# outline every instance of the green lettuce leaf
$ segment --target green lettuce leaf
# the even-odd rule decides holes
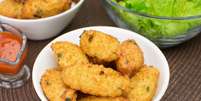
[[[150,18],[138,15],[134,13],[121,10],[121,9],[115,7],[111,8],[116,12],[120,19],[125,23],[126,23],[129,28],[151,39],[152,40],[158,39],[178,37],[187,34],[188,31],[196,27],[201,26],[201,20],[200,18],[187,20],[172,20],[162,19]],[[144,13],[155,16],[179,17],[201,15],[201,0],[112,0],[122,6],[127,8],[133,11]]]

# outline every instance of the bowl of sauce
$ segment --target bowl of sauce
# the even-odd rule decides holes
[[[24,62],[26,58],[28,50],[27,47],[27,39],[24,33],[19,30],[11,25],[5,24],[0,23],[0,87],[9,88],[14,88],[22,86],[29,78],[30,77],[30,73],[29,69],[25,64],[24,66]]]

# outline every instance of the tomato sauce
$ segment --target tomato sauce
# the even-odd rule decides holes
[[[19,53],[22,46],[22,39],[18,36],[9,32],[0,32],[0,58],[6,59],[6,60],[10,61],[15,62],[17,58],[17,54]],[[17,64],[13,65],[1,62],[0,63],[0,73],[12,74],[16,74],[21,68],[19,67],[21,67],[26,56],[26,50],[22,55],[21,59],[20,60]]]

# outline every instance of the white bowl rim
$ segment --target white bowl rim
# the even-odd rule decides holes
[[[79,2],[69,9],[61,13],[51,16],[43,18],[35,19],[18,19],[5,16],[1,15],[0,14],[0,18],[12,21],[21,22],[33,22],[44,21],[54,19],[64,15],[68,13],[72,12],[77,8],[81,6],[83,4],[84,0],[79,0]]]
[[[131,32],[126,34],[135,33],[136,36],[141,37],[145,40],[143,41],[146,41],[150,43],[150,46],[151,44],[153,48],[157,49],[157,50],[162,57],[163,58],[165,59],[165,64],[167,68],[168,66],[167,70],[169,70],[165,72],[167,72],[166,74],[166,78],[167,78],[164,82],[162,89],[160,89],[160,92],[162,93],[159,93],[157,99],[156,97],[154,101],[160,101],[163,96],[165,93],[168,87],[170,78],[170,72],[169,65],[165,56],[162,52],[153,42],[141,35],[137,33],[130,30],[120,28],[111,26],[91,26],[87,27],[84,27],[73,30],[65,33],[57,37],[51,41],[45,46],[44,47],[40,52],[37,57],[35,61],[37,60],[42,53],[42,51],[46,48],[53,42],[59,39],[60,37],[64,37],[67,33],[71,33],[77,30],[91,29],[98,28],[108,28],[120,30],[125,30],[123,31]],[[36,64],[36,62],[34,62],[32,73],[32,80],[34,88],[34,89],[41,100],[41,95],[38,95],[38,91],[35,90],[39,88],[37,88],[37,83],[33,81],[36,80],[35,75],[36,68],[34,68]]]

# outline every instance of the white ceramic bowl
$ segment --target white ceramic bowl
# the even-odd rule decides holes
[[[28,39],[35,40],[42,40],[50,38],[57,35],[58,34],[67,26],[78,11],[82,4],[83,4],[84,0],[80,0],[77,4],[73,5],[69,10],[67,10],[62,13],[52,16],[46,18],[34,19],[28,19],[30,20],[24,19],[16,19],[7,17],[0,15],[0,22],[6,23],[14,26],[18,28],[27,34]]]
[[[69,41],[76,44],[79,44],[79,37],[84,30],[91,29],[101,31],[109,34],[117,38],[121,41],[128,39],[135,39],[136,41],[139,45],[144,53],[145,63],[147,64],[156,66],[160,71],[160,76],[159,80],[156,94],[153,100],[154,101],[158,101],[161,99],[165,92],[168,86],[170,73],[169,72],[169,68],[168,63],[165,57],[158,47],[150,41],[144,37],[138,34],[137,33],[122,29],[113,27],[104,27],[98,26],[96,27],[88,27],[79,29],[72,31],[60,36],[51,42],[41,51],[36,60],[33,67],[32,78],[35,90],[42,101],[47,101],[47,100],[41,88],[40,81],[41,77],[43,74],[47,69],[55,67],[57,64],[50,46],[53,42],[60,41]]]

